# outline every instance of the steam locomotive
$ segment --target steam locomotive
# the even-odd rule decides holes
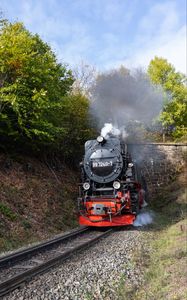
[[[90,140],[85,143],[85,154],[83,160],[80,164],[81,168],[81,182],[79,186],[78,208],[79,212],[79,225],[96,226],[102,227],[107,226],[120,226],[133,224],[134,221],[141,208],[144,201],[144,196],[145,192],[140,183],[140,175],[137,167],[135,163],[128,152],[128,146],[118,138],[114,137],[110,137],[106,139],[102,136],[98,136],[96,140]]]

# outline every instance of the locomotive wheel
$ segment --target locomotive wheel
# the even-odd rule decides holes
[[[138,214],[139,212],[139,207],[138,194],[136,193],[131,193],[131,201],[132,213],[134,214]]]

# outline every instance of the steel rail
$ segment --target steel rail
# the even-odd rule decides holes
[[[57,237],[49,240],[27,248],[13,253],[9,254],[5,256],[0,257],[0,268],[5,265],[10,264],[11,264],[15,261],[16,262],[23,259],[27,256],[32,255],[37,252],[46,248],[52,246],[70,238],[72,238],[76,236],[80,233],[81,233],[85,232],[89,230],[89,227],[82,227],[84,228],[80,228],[74,231]]]
[[[28,281],[33,278],[33,277],[42,273],[50,269],[55,266],[60,262],[64,261],[72,255],[77,252],[88,247],[113,231],[113,229],[110,229],[100,234],[93,238],[67,250],[62,252],[60,255],[55,256],[55,257],[28,270],[12,277],[0,283],[0,297],[1,297],[7,294],[15,289],[20,286],[23,282]],[[82,232],[86,231],[86,229],[83,231]],[[89,229],[88,227],[87,230]]]

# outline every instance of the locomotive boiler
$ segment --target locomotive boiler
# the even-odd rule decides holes
[[[114,137],[110,137],[106,140],[103,136],[99,136],[96,140],[90,140],[85,143],[85,154],[83,160],[80,164],[81,168],[81,182],[79,185],[78,207],[79,211],[79,225],[96,226],[120,226],[133,224],[135,218],[142,206],[144,193],[140,183],[139,174],[136,164],[132,159],[128,151],[128,146],[118,138]]]

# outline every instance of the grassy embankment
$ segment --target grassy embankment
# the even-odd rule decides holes
[[[146,240],[144,242],[144,246],[134,252],[134,268],[140,267],[144,273],[144,285],[137,289],[136,287],[128,285],[128,281],[124,279],[119,288],[119,300],[183,300],[187,299],[187,206],[186,174],[181,174],[177,180],[167,187],[164,187],[153,201],[152,208],[155,212],[155,223],[148,227],[145,233]]]
[[[18,155],[8,156],[0,153],[0,252],[12,249],[33,242],[41,240],[62,232],[77,225],[76,207],[77,187],[77,183],[79,179],[79,174],[62,165],[58,171],[50,167],[38,160],[27,157],[23,157]]]

